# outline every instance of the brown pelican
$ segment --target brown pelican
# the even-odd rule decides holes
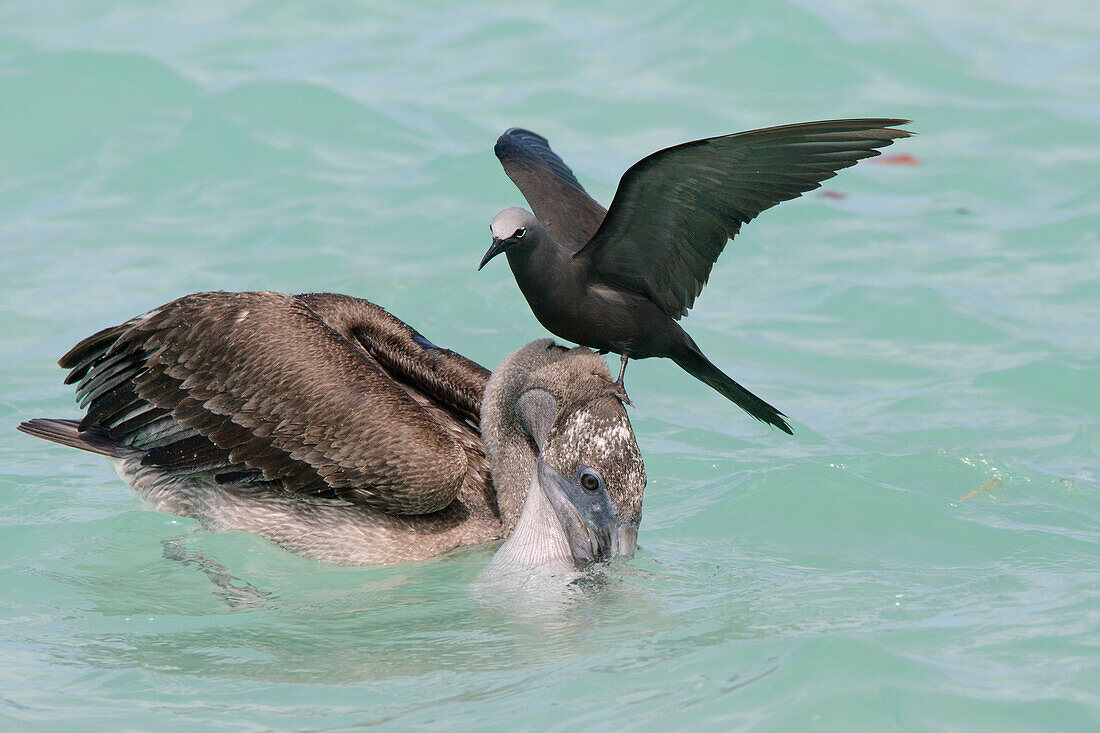
[[[59,361],[87,411],[82,420],[33,419],[18,426],[25,433],[109,457],[123,479],[157,510],[196,518],[209,529],[251,531],[306,557],[347,564],[384,564],[428,558],[460,547],[508,537],[497,558],[513,566],[574,566],[634,552],[645,480],[644,468],[622,400],[602,358],[583,348],[568,350],[544,338],[509,354],[494,373],[430,341],[376,304],[344,295],[212,292],[189,295],[83,340]]]

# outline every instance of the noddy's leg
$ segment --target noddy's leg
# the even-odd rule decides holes
[[[624,355],[620,355],[621,361],[621,367],[617,382],[612,382],[608,381],[608,389],[626,405],[633,405],[633,404],[626,392],[623,380],[625,374],[625,370],[628,357]]]

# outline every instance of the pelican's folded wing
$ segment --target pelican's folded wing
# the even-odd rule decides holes
[[[294,493],[340,498],[397,514],[421,514],[440,510],[453,500],[471,468],[470,447],[478,448],[476,413],[488,371],[455,354],[432,346],[412,329],[372,303],[342,296],[290,296],[274,293],[201,293],[187,296],[119,326],[103,330],[78,344],[58,363],[71,370],[66,383],[77,383],[78,398],[89,409],[80,428],[107,430],[112,439],[147,452],[143,460],[178,475],[200,475],[219,482],[268,481]],[[401,350],[411,345],[431,353],[419,363],[420,384],[414,368],[400,366]],[[371,330],[388,334],[390,341],[368,352],[357,335]],[[437,416],[458,415],[468,439],[459,441]],[[476,456],[479,471],[485,471],[483,456]]]
[[[878,155],[878,149],[911,134],[893,127],[908,122],[900,119],[856,119],[804,123],[751,131],[690,142],[653,153],[632,166],[622,178],[606,216],[589,243],[574,256],[591,258],[592,277],[646,295],[674,319],[685,315],[706,282],[713,264],[730,238],[763,210],[820,186],[821,182],[861,159]]]

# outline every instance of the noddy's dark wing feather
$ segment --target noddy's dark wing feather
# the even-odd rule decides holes
[[[519,189],[530,206],[532,212],[555,241],[575,251],[581,249],[597,231],[606,213],[605,209],[587,194],[570,169],[550,148],[547,140],[533,132],[518,128],[510,128],[497,140],[494,150],[506,173]]]
[[[218,481],[267,480],[295,493],[342,498],[400,515],[437,511],[451,503],[472,469],[488,475],[476,428],[476,414],[488,371],[456,354],[433,346],[411,328],[374,304],[344,296],[287,296],[274,293],[198,293],[85,339],[60,360],[61,366],[72,370],[67,381],[79,381],[78,396],[89,408],[80,429],[105,431],[112,440],[147,452],[143,460],[176,475],[202,474]],[[447,414],[455,425],[441,425],[438,416]],[[374,345],[369,353],[362,343],[370,339]]]
[[[856,119],[804,123],[763,129],[690,142],[662,150],[642,159],[625,173],[603,223],[587,245],[574,256],[591,258],[592,276],[647,296],[674,319],[685,315],[706,282],[712,266],[730,238],[763,210],[820,186],[821,182],[861,159],[878,155],[878,149],[911,134],[893,127],[909,121],[897,119]]]

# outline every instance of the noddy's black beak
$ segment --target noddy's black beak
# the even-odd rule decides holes
[[[617,555],[632,556],[636,548],[637,534],[637,524],[632,522],[621,522],[618,513],[605,488],[592,492],[582,488],[577,477],[567,478],[540,458],[537,462],[536,470],[538,483],[554,510],[566,535],[567,542],[576,565],[582,568],[591,563],[601,561]]]
[[[506,240],[504,240],[494,237],[492,240],[491,246],[484,256],[479,265],[478,270],[482,269],[488,262],[507,248]]]

